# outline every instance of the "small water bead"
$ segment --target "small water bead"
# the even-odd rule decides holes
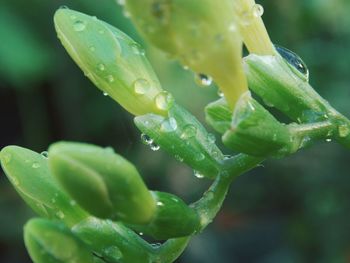
[[[143,133],[141,135],[141,140],[143,144],[147,145],[151,145],[153,143],[153,139],[147,135]]]
[[[150,144],[150,149],[153,151],[158,151],[160,148],[160,146],[153,142]]]
[[[105,32],[105,30],[103,29],[101,29],[97,32],[100,34],[104,34]]]
[[[177,127],[177,123],[175,119],[172,117],[171,117],[167,119],[162,122],[160,129],[163,132],[172,132],[176,131]]]
[[[164,203],[159,201],[155,204],[158,206],[164,206]]]
[[[327,138],[326,141],[327,142],[331,142],[333,140],[331,138]]]
[[[144,235],[143,232],[139,232],[139,235],[142,236]]]
[[[71,200],[70,203],[71,206],[76,206],[77,204],[78,203],[74,200]]]
[[[278,45],[274,45],[277,51],[281,56],[283,58],[293,67],[298,70],[298,71],[304,75],[307,81],[309,80],[309,71],[306,65],[300,57],[295,53],[285,48]]]
[[[114,81],[114,77],[112,75],[108,75],[107,77],[106,75],[106,79],[109,83],[113,83]]]
[[[107,92],[103,92],[103,96],[108,96],[109,94]]]
[[[347,125],[343,124],[345,125],[340,125],[338,128],[338,130],[339,136],[343,138],[348,136],[350,133],[350,127],[349,129],[348,125]]]
[[[103,63],[99,63],[97,66],[97,69],[100,71],[104,71],[105,69],[105,65]]]
[[[255,4],[252,9],[252,13],[254,17],[258,17],[257,18],[262,16],[264,14],[264,10],[263,6],[259,4]]]
[[[77,17],[75,15],[71,15],[70,18],[71,20],[75,20]]]
[[[95,46],[90,46],[89,49],[91,52],[95,52],[96,49]]]
[[[189,139],[195,136],[196,136],[197,130],[197,129],[194,125],[190,124],[188,124],[184,127],[183,132],[181,135],[181,139]]]
[[[42,153],[41,151],[41,156],[42,156],[47,159],[49,155],[47,151],[43,151]]]
[[[155,98],[155,102],[156,106],[159,110],[166,111],[170,109],[174,103],[174,99],[172,95],[166,91],[161,91]]]
[[[145,51],[144,50],[138,43],[134,42],[133,41],[130,45],[130,47],[135,55],[145,55]]]
[[[200,179],[204,178],[204,174],[203,176],[199,171],[195,170],[194,171],[194,176]]]
[[[211,77],[201,73],[195,75],[195,81],[199,86],[206,87],[211,85],[212,83],[212,79]]]
[[[86,26],[86,25],[83,21],[79,20],[78,20],[74,22],[73,27],[76,32],[80,32],[85,30]]]
[[[157,249],[163,244],[159,243],[152,243],[151,245],[153,249]]]
[[[141,79],[136,80],[133,85],[134,89],[134,92],[138,95],[143,95],[147,93],[147,92],[151,87],[151,85],[149,81],[141,78]]]
[[[60,219],[64,219],[65,215],[62,211],[58,211],[56,214],[56,216]]]
[[[41,165],[37,162],[35,162],[32,164],[32,168],[36,169],[40,168]]]
[[[117,0],[117,3],[122,6],[125,5],[125,0]]]
[[[116,261],[120,260],[123,256],[122,252],[121,251],[118,247],[114,246],[111,246],[104,249],[103,250],[104,257],[112,261]]]
[[[224,93],[219,89],[218,88],[217,95],[222,98],[223,96],[224,98]]]
[[[195,161],[201,161],[205,159],[205,155],[201,153],[198,153],[195,157]]]
[[[230,24],[228,30],[231,32],[236,32],[237,30],[237,26],[235,22],[234,22]]]

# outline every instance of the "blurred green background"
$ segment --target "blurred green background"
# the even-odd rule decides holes
[[[151,189],[159,189],[177,194],[189,202],[196,200],[208,185],[208,181],[195,178],[192,171],[182,164],[170,158],[163,151],[153,152],[139,141],[140,134],[133,125],[132,117],[109,98],[102,95],[86,78],[65,52],[56,37],[52,20],[54,11],[62,5],[96,16],[118,27],[142,43],[141,39],[116,2],[111,0],[55,0],[51,1],[31,0],[0,0],[0,148],[10,144],[16,144],[41,152],[51,143],[58,140],[70,140],[94,143],[103,146],[110,146],[136,164]],[[305,262],[344,263],[350,262],[350,185],[349,168],[350,152],[335,144],[324,142],[283,160],[269,160],[264,165],[238,179],[233,185],[222,210],[212,225],[202,234],[194,238],[186,252],[178,262],[195,263],[229,262],[250,263],[301,263]],[[264,20],[274,42],[293,50],[303,57],[311,72],[311,82],[320,94],[326,98],[345,115],[350,116],[350,15],[350,2],[346,0],[288,0],[268,1],[259,1],[265,8]],[[31,262],[25,251],[22,239],[22,225],[34,214],[24,205],[0,170],[0,262],[13,263]],[[165,88],[172,92],[179,102],[195,114],[200,120],[204,119],[203,106],[218,97],[216,87],[202,88],[195,86],[192,73],[183,69],[175,62],[168,60],[167,56],[144,43],[148,55]]]

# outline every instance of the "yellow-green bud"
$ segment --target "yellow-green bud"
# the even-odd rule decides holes
[[[57,11],[54,17],[55,27],[59,38],[69,54],[92,82],[107,95],[107,94],[119,103],[127,110],[135,115],[142,115],[150,112],[165,115],[166,108],[158,107],[156,101],[158,96],[162,91],[159,81],[147,59],[140,45],[119,30],[96,18],[71,10],[65,8]]]

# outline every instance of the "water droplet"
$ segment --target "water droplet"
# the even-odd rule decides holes
[[[228,160],[229,159],[233,157],[230,155],[224,155],[224,160]]]
[[[177,127],[177,123],[175,119],[172,117],[169,118],[163,121],[160,128],[162,132],[172,132],[176,131]]]
[[[187,65],[183,65],[183,69],[185,70],[189,70],[189,66]]]
[[[183,132],[181,135],[181,139],[189,139],[195,136],[197,132],[197,128],[193,125],[192,124],[188,124],[184,127]]]
[[[331,138],[327,138],[326,141],[327,142],[331,142],[333,140]]]
[[[139,79],[135,81],[133,85],[134,87],[134,92],[138,95],[142,95],[146,94],[148,90],[149,90],[151,86],[148,80],[144,79]]]
[[[62,5],[58,8],[61,9],[69,9],[69,7],[65,5]]]
[[[212,79],[211,77],[204,74],[203,74],[199,73],[201,74],[196,74],[195,77],[195,81],[199,86],[206,87],[211,85],[212,83]]]
[[[97,32],[100,34],[104,34],[105,32],[105,30],[103,29],[101,29]]]
[[[54,198],[52,198],[51,201],[54,205],[56,203],[56,199]]]
[[[252,9],[252,13],[254,17],[258,17],[257,18],[262,16],[264,14],[264,10],[263,6],[259,4],[255,4]]]
[[[222,98],[223,96],[224,98],[224,93],[219,89],[218,88],[217,95]]]
[[[85,30],[86,26],[86,25],[83,21],[79,20],[78,20],[74,22],[73,27],[76,32],[80,32]]]
[[[90,46],[89,49],[91,52],[95,52],[96,49],[95,46]]]
[[[42,153],[41,151],[41,156],[42,156],[47,159],[49,155],[47,151],[43,151]]]
[[[107,92],[103,92],[103,96],[108,96],[109,94]]]
[[[4,164],[7,164],[11,162],[12,156],[10,153],[4,153],[2,156],[2,157]]]
[[[113,83],[114,81],[114,77],[112,75],[108,75],[106,78],[106,79],[109,83]]]
[[[151,244],[152,248],[157,249],[163,244],[160,243],[153,243]]]
[[[77,204],[78,203],[74,200],[71,200],[70,203],[71,206],[76,206]]]
[[[144,50],[138,43],[134,42],[133,41],[130,45],[130,47],[135,55],[145,55],[145,51]]]
[[[122,6],[125,5],[125,0],[117,0],[117,3]]]
[[[183,162],[184,159],[179,155],[175,155],[175,159],[180,162]]]
[[[125,9],[123,10],[123,14],[126,18],[130,18],[131,16],[131,14]]]
[[[143,144],[147,145],[151,145],[153,143],[153,139],[147,135],[143,133],[141,135],[141,140]]]
[[[153,142],[150,144],[150,149],[153,151],[158,151],[160,148],[160,146]]]
[[[40,167],[40,164],[38,162],[34,162],[32,165],[32,168],[36,169]]]
[[[60,219],[64,219],[65,216],[63,212],[62,211],[58,211],[56,214],[56,216]]]
[[[194,171],[195,178],[196,177],[200,179],[204,178],[204,174],[203,176],[199,171],[195,170]]]
[[[139,232],[139,235],[142,236],[144,235],[143,232]]]
[[[99,63],[97,66],[97,69],[100,71],[104,71],[105,69],[105,65],[103,63]]]
[[[209,143],[215,143],[216,139],[215,135],[211,133],[210,132],[207,136],[207,139]]]
[[[345,125],[340,125],[338,128],[338,130],[339,136],[343,138],[346,137],[350,134],[350,127],[349,129],[348,125],[344,124]]]
[[[164,203],[159,201],[155,204],[158,206],[164,206]]]
[[[205,155],[201,153],[197,154],[195,157],[195,161],[201,161],[205,159]]]
[[[114,246],[110,246],[112,247],[108,247],[103,250],[103,256],[107,258],[110,261],[119,261],[123,256],[123,255],[121,251],[118,247]]]
[[[230,24],[228,30],[231,32],[236,32],[237,31],[237,27],[236,22],[235,24],[234,22]]]
[[[252,16],[252,12],[247,11],[243,11],[241,14],[240,19],[240,23],[244,26],[249,26],[252,22],[254,17]]]
[[[295,53],[283,47],[276,45],[274,45],[276,49],[281,56],[283,58],[293,67],[303,74],[307,81],[309,80],[309,71],[306,65],[300,57]]]
[[[155,102],[156,106],[159,110],[166,111],[170,109],[174,103],[174,99],[172,95],[166,91],[161,91],[155,98]]]

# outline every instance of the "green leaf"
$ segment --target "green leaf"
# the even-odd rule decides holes
[[[90,248],[109,262],[128,263],[145,263],[152,262],[151,257],[152,247],[132,230],[126,227],[121,223],[116,223],[109,220],[102,220],[91,217],[81,222],[72,228],[73,233],[86,243]]]
[[[231,127],[223,136],[223,141],[226,146],[237,151],[255,156],[267,156],[273,154],[275,154],[284,148],[289,146],[291,136],[287,127],[279,122],[263,107],[248,94],[238,102],[232,119]]]
[[[44,219],[31,219],[25,226],[24,231],[24,236],[25,244],[31,257],[35,263],[96,263],[96,262],[92,253],[89,249],[62,224]]]
[[[219,170],[219,164],[224,158],[220,150],[215,144],[215,136],[208,133],[195,117],[180,106],[176,104],[169,109],[169,116],[166,118],[162,116],[151,114],[136,117],[134,120],[136,125],[143,133],[148,135],[153,140],[163,149],[180,161],[184,162],[203,175],[209,178],[215,178]]]
[[[167,109],[161,107],[156,103],[157,97],[162,91],[161,86],[141,47],[134,41],[122,32],[95,17],[88,16],[82,13],[67,9],[59,9],[54,16],[55,27],[59,38],[69,54],[82,70],[85,74],[97,87],[110,96],[119,103],[127,110],[135,115],[140,115],[153,112],[164,115]]]
[[[24,200],[38,215],[51,219],[60,219],[68,225],[74,224],[87,217],[87,215],[80,207],[76,205],[75,201],[70,198],[61,189],[54,179],[48,168],[48,161],[45,156],[24,148],[16,146],[7,146],[1,150],[0,154],[1,164],[4,171],[10,181],[18,193]]]
[[[168,193],[160,192],[152,192],[154,196],[157,201],[157,208],[154,216],[152,220],[149,224],[137,226],[138,225],[131,225],[129,226],[139,232],[149,235],[159,240],[165,240],[171,238],[187,236],[194,234],[199,228],[200,224],[200,220],[198,215],[195,210],[186,205],[180,198],[174,195]]]
[[[135,167],[125,159],[119,155],[115,154],[111,148],[103,148],[96,146],[82,143],[60,142],[50,146],[49,151],[49,162],[52,172],[62,186],[81,206],[94,215],[103,218],[108,218],[121,220],[130,223],[147,223],[153,216],[155,209],[155,202]]]

